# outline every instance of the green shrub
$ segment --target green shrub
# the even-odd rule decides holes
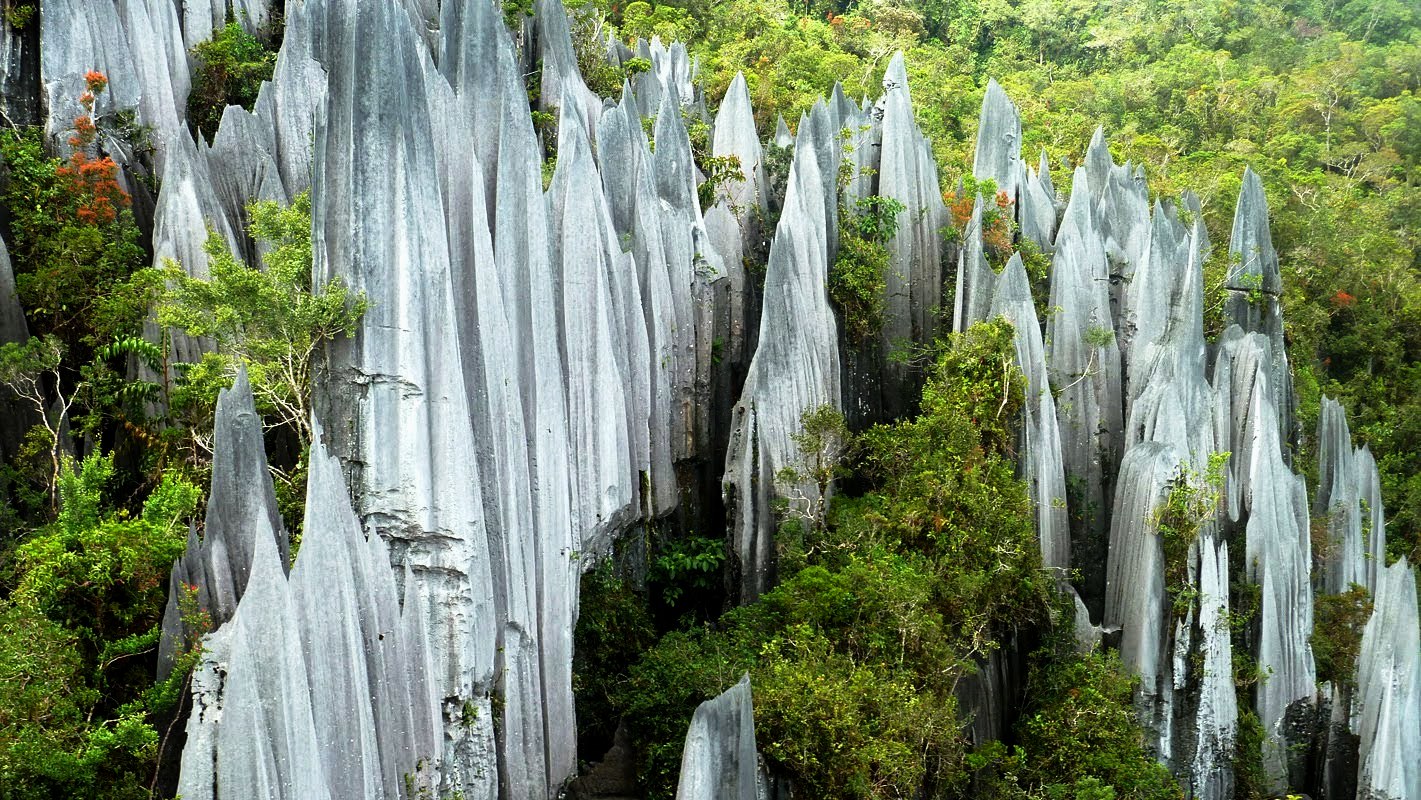
[[[619,719],[614,699],[625,684],[631,662],[629,655],[643,652],[655,642],[655,632],[645,601],[626,580],[614,576],[610,563],[584,574],[581,579],[578,620],[574,633],[574,651],[572,681],[577,711],[579,750],[585,758],[597,758],[609,745]]]
[[[1025,486],[1016,477],[1006,450],[1022,397],[1010,326],[994,322],[944,342],[930,373],[918,418],[873,429],[862,437],[871,491],[859,498],[835,498],[826,524],[800,525],[783,565],[798,568],[755,603],[729,611],[712,625],[669,633],[635,663],[615,701],[639,751],[639,773],[651,798],[672,792],[686,727],[696,706],[750,672],[755,699],[758,740],[766,760],[806,797],[905,798],[949,796],[963,790],[968,779],[954,693],[959,681],[996,647],[997,631],[1045,620],[1050,580],[1042,570]],[[823,410],[806,414],[801,449],[818,450],[814,432],[825,426],[845,436]]]
[[[869,341],[881,330],[886,301],[886,282],[890,261],[886,245],[897,232],[897,216],[905,210],[904,204],[893,198],[870,196],[858,200],[853,210],[842,210],[840,221],[839,251],[829,273],[828,288],[830,298],[841,311],[846,335],[851,342],[858,343]]]
[[[138,516],[112,509],[104,489],[115,477],[112,457],[94,455],[77,464],[67,463],[61,484],[60,517],[19,546],[13,554],[13,586],[8,600],[0,601],[0,796],[24,800],[60,797],[148,798],[159,746],[158,716],[173,714],[194,657],[185,656],[181,669],[163,685],[152,686],[153,657],[166,598],[168,568],[184,547],[187,525],[202,495],[196,487],[171,475],[148,495]]]
[[[1373,607],[1369,593],[1365,587],[1353,584],[1348,591],[1340,594],[1322,594],[1317,596],[1315,603],[1315,619],[1310,641],[1316,664],[1318,682],[1330,681],[1340,686],[1355,685],[1357,660],[1360,654],[1362,634]]]
[[[1175,800],[1183,794],[1166,768],[1151,757],[1133,709],[1133,693],[1137,681],[1126,670],[1115,653],[1095,650],[1083,656],[1075,653],[1068,629],[1056,633],[1057,642],[1034,655],[1027,690],[1029,704],[1016,728],[1020,742],[1020,778],[1029,785],[1040,787],[1049,798],[1114,797],[1142,800]],[[1064,628],[1069,628],[1070,617],[1063,616]],[[1087,787],[1091,794],[1080,794]]]
[[[117,189],[105,159],[82,158],[82,165],[50,157],[45,153],[41,128],[21,128],[0,132],[0,156],[4,160],[6,181],[0,198],[10,216],[10,236],[6,242],[15,271],[16,291],[33,334],[57,336],[74,362],[87,363],[95,347],[115,336],[135,331],[143,314],[122,292],[127,278],[145,262],[139,231],[122,190]],[[101,184],[76,177],[83,170],[92,175],[96,166],[108,172]]]
[[[210,139],[215,134],[227,105],[239,105],[250,111],[256,101],[262,82],[272,79],[277,48],[268,46],[247,31],[237,22],[231,22],[217,31],[211,40],[199,44],[192,50],[196,63],[191,90],[188,99],[188,118],[191,125]]]

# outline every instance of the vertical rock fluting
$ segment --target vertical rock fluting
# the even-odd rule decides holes
[[[1022,127],[1019,113],[1000,85],[993,79],[988,80],[979,117],[972,172],[973,177],[980,181],[990,180],[1014,202],[1018,201],[1023,187],[1018,183],[1020,175]]]
[[[716,697],[701,703],[693,714],[684,745],[676,800],[757,800],[765,795],[756,744],[750,679],[748,673],[735,685]]]
[[[682,114],[707,117],[685,46],[639,42],[636,52],[652,62],[614,105],[594,96],[579,76],[565,13],[555,0],[540,3],[526,53],[517,53],[492,3],[291,3],[276,72],[251,111],[228,109],[211,144],[191,138],[184,117],[191,49],[233,14],[251,29],[270,14],[263,0],[185,4],[58,0],[44,4],[32,49],[52,141],[62,141],[89,68],[109,74],[98,115],[131,110],[152,129],[161,176],[153,250],[203,276],[208,225],[253,267],[262,254],[242,231],[251,199],[287,200],[312,187],[317,280],[338,276],[372,302],[356,339],[333,345],[316,394],[324,429],[313,448],[304,547],[289,577],[256,418],[242,378],[222,400],[210,517],[174,568],[161,657],[166,669],[191,640],[182,616],[187,583],[217,623],[196,668],[181,791],[190,798],[400,797],[411,785],[473,797],[552,797],[576,767],[570,671],[579,574],[627,526],[677,506],[679,466],[718,457],[725,375],[746,381],[733,415],[725,478],[742,599],[754,598],[773,582],[774,498],[813,499],[814,486],[776,484],[779,468],[796,465],[800,417],[870,375],[841,376],[838,332],[824,287],[837,244],[839,208],[875,192],[905,203],[891,250],[887,325],[877,351],[897,338],[930,341],[939,323],[946,216],[928,143],[914,123],[901,55],[889,65],[884,96],[871,114],[836,90],[790,134],[782,119],[772,139],[795,152],[778,230],[755,230],[755,211],[772,211],[746,85],[734,84],[716,119],[713,153],[739,156],[745,173],[704,214]],[[963,251],[964,321],[1004,314],[1017,326],[1016,355],[1027,378],[1022,474],[1031,486],[1046,565],[1081,568],[1095,617],[1120,625],[1128,663],[1147,678],[1139,699],[1159,754],[1199,797],[1227,798],[1237,714],[1226,620],[1230,579],[1260,586],[1254,655],[1265,675],[1253,701],[1267,732],[1266,764],[1275,789],[1298,785],[1299,722],[1316,693],[1308,636],[1312,631],[1308,502],[1288,460],[1295,432],[1279,302],[1281,283],[1260,179],[1246,172],[1235,219],[1226,316],[1210,387],[1204,380],[1201,265],[1210,250],[1197,197],[1181,197],[1190,225],[1166,202],[1148,208],[1141,170],[1112,162],[1102,132],[1091,144],[1063,221],[1044,152],[1035,171],[1020,158],[1021,118],[999,86],[989,85],[974,170],[1008,191],[1023,238],[1055,256],[1047,335],[1043,339],[1021,259],[995,276],[980,243],[980,218]],[[1369,586],[1377,606],[1365,632],[1353,708],[1332,713],[1359,738],[1359,791],[1376,796],[1416,794],[1417,695],[1415,586],[1405,562],[1386,567],[1379,479],[1369,451],[1353,448],[1339,409],[1329,404],[1320,427],[1322,475],[1314,512],[1330,517],[1323,589]],[[1227,518],[1202,529],[1181,571],[1163,562],[1152,516],[1174,480],[1228,450]],[[739,782],[753,759],[748,687],[721,717],[691,764],[731,764]],[[544,56],[543,104],[561,109],[558,168],[548,193],[522,74],[534,51]],[[910,405],[910,375],[891,373],[868,416],[892,417]],[[770,240],[763,306],[754,299],[740,259]],[[1006,699],[996,663],[980,689],[982,708],[998,709]],[[1198,598],[1175,612],[1164,575],[1181,573]],[[131,181],[142,167],[120,141],[105,141]],[[11,106],[25,65],[0,85]],[[656,115],[654,153],[640,121]],[[23,336],[23,317],[5,313],[6,327]],[[195,359],[203,343],[184,342],[178,355]],[[839,198],[840,164],[851,165]]]
[[[1281,277],[1277,252],[1272,244],[1267,201],[1261,178],[1250,169],[1246,169],[1236,207],[1229,247],[1229,264],[1225,279],[1225,318],[1247,332],[1257,332],[1267,336],[1271,344],[1269,372],[1273,379],[1271,389],[1282,441],[1288,449],[1283,457],[1291,465],[1292,448],[1296,440],[1292,379],[1284,341],[1281,302]]]
[[[1104,624],[1121,628],[1120,652],[1123,663],[1141,679],[1136,694],[1136,707],[1142,722],[1153,735],[1150,743],[1166,761],[1172,753],[1174,691],[1172,639],[1175,612],[1166,594],[1166,565],[1159,527],[1160,511],[1186,464],[1186,455],[1169,444],[1149,442],[1132,447],[1122,463],[1119,484],[1113,505]]]
[[[886,352],[901,342],[930,343],[938,333],[938,317],[942,300],[943,243],[941,231],[947,220],[930,143],[916,126],[903,53],[897,53],[890,62],[883,79],[884,93],[878,104],[882,121],[878,173],[878,194],[903,203],[895,236],[888,242],[889,264],[886,280],[886,306],[880,345]],[[885,420],[896,418],[914,405],[914,384],[905,365],[898,363],[884,364],[882,406]]]
[[[840,370],[836,323],[826,292],[832,222],[825,211],[833,199],[825,197],[825,168],[832,180],[838,164],[822,164],[816,153],[833,134],[828,107],[821,102],[801,120],[783,210],[772,245],[766,275],[759,341],[733,414],[733,426],[724,474],[732,551],[740,569],[735,589],[743,602],[751,601],[772,586],[774,575],[774,533],[778,523],[773,501],[792,494],[815,499],[819,489],[808,480],[792,487],[776,485],[779,470],[799,465],[800,456],[792,437],[800,431],[802,414],[828,404],[840,404]]]
[[[1385,567],[1386,542],[1377,468],[1367,447],[1354,449],[1344,409],[1335,401],[1323,396],[1318,424],[1319,475],[1317,497],[1312,509],[1314,517],[1327,520],[1326,548],[1322,557],[1322,591],[1331,594],[1345,593],[1355,584],[1375,594],[1378,571]]]
[[[1359,736],[1359,770],[1356,797],[1362,800],[1421,797],[1421,762],[1416,758],[1421,749],[1421,720],[1416,711],[1421,702],[1421,635],[1418,631],[1416,581],[1411,568],[1405,559],[1378,570],[1373,614],[1365,626],[1357,668],[1357,696],[1352,715],[1352,730]]]
[[[606,128],[592,115],[571,114],[561,127],[559,168],[547,197],[521,74],[496,8],[479,4],[445,5],[438,41],[422,35],[403,11],[335,0],[293,8],[274,83],[265,86],[253,113],[229,108],[212,146],[175,139],[169,221],[162,227],[173,254],[199,254],[207,220],[238,228],[248,200],[290,197],[304,188],[302,163],[313,165],[316,280],[338,277],[372,301],[355,340],[333,344],[316,398],[331,450],[349,476],[360,519],[376,563],[384,561],[405,632],[429,639],[419,651],[428,679],[405,694],[438,698],[428,715],[382,721],[382,705],[363,711],[342,694],[313,714],[314,737],[325,742],[349,735],[350,749],[322,761],[332,793],[398,792],[389,763],[398,757],[419,785],[472,797],[554,795],[576,767],[570,672],[578,576],[638,514],[663,514],[677,504],[674,460],[707,456],[715,338],[728,332],[722,261],[701,218],[689,146],[675,87],[656,85],[663,104],[654,159],[635,115],[624,114],[624,141],[639,167],[627,193],[617,192],[619,164],[599,176],[589,133]],[[200,709],[189,760],[195,765],[216,763],[230,662],[254,659],[224,624],[214,636],[209,663],[199,674]],[[326,669],[360,649],[355,638],[321,635],[306,667]],[[359,611],[338,603],[324,619],[333,625]],[[244,240],[225,237],[249,263],[260,256]],[[303,131],[315,130],[315,155],[294,146]],[[209,165],[230,158],[233,170],[215,177]],[[684,48],[667,51],[678,76]],[[653,496],[640,497],[644,475]]]
[[[365,537],[351,508],[338,463],[325,452],[318,429],[312,449],[301,560],[288,578],[265,516],[254,516],[249,583],[230,621],[206,639],[193,680],[193,706],[179,780],[179,793],[197,800],[354,797],[396,800],[414,787],[427,786],[439,745],[438,705],[424,625],[415,623],[422,610],[417,598],[406,596],[403,609],[383,541],[377,536]],[[214,465],[214,482],[235,479],[241,472]]]
[[[1299,743],[1299,731],[1284,728],[1287,715],[1303,712],[1315,696],[1315,670],[1309,639],[1313,629],[1313,605],[1309,579],[1312,560],[1308,508],[1304,483],[1284,462],[1273,389],[1271,344],[1267,337],[1231,326],[1220,338],[1214,373],[1219,449],[1232,453],[1227,475],[1226,498],[1228,518],[1244,536],[1244,579],[1260,588],[1255,655],[1260,669],[1268,675],[1256,692],[1256,708],[1266,734],[1264,758],[1269,781],[1276,790],[1301,781],[1289,778],[1297,764],[1290,764],[1290,745]]]
[[[366,529],[389,540],[393,558],[430,612],[434,664],[442,699],[446,780],[473,798],[497,795],[497,762],[491,749],[497,621],[481,491],[464,376],[454,300],[431,112],[423,75],[433,67],[404,14],[378,5],[334,3],[319,10],[332,30],[321,57],[330,76],[326,118],[317,129],[314,192],[317,274],[322,280],[336,277],[374,299],[353,342],[332,351],[330,375],[321,404],[331,425],[333,451],[348,465]]]
[[[1115,470],[1119,462],[1123,431],[1120,351],[1114,333],[1110,301],[1106,255],[1090,209],[1092,186],[1086,167],[1076,168],[1069,204],[1056,239],[1051,278],[1050,306],[1057,309],[1047,323],[1047,361],[1052,389],[1057,393],[1057,407],[1070,512],[1072,565],[1082,571],[1082,595],[1094,615],[1100,615],[1103,605],[1107,540]]]
[[[1027,483],[1035,509],[1037,531],[1041,546],[1043,565],[1065,572],[1070,566],[1070,534],[1067,516],[1064,471],[1055,400],[1049,385],[1045,360],[1045,350],[1030,288],[1020,256],[1014,254],[997,282],[991,313],[1006,318],[1015,328],[1014,340],[1017,362],[1026,379],[1019,466],[1019,473]]]
[[[219,392],[214,423],[212,477],[202,539],[190,534],[187,551],[173,564],[159,647],[158,677],[167,677],[177,654],[189,644],[189,637],[197,634],[183,614],[204,611],[213,626],[220,626],[232,617],[248,585],[259,537],[270,537],[276,549],[276,561],[283,574],[289,567],[289,543],[279,513],[266,458],[261,417],[257,413],[245,370],[239,372],[232,387]],[[184,610],[178,601],[190,591],[186,587],[195,588],[194,607]]]
[[[986,257],[983,239],[983,225],[984,203],[991,202],[995,205],[995,200],[986,200],[979,193],[975,198],[972,212],[958,247],[956,288],[954,300],[953,331],[963,332],[973,324],[987,318],[990,313],[996,275]]]

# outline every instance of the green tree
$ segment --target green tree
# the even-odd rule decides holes
[[[240,23],[233,21],[215,32],[213,38],[194,47],[192,53],[196,62],[191,90],[188,97],[188,120],[198,131],[210,138],[215,135],[227,105],[239,105],[250,111],[255,104],[262,82],[272,79],[278,42],[266,43],[246,31]]]
[[[93,455],[78,464],[67,459],[61,479],[59,518],[14,549],[9,597],[0,604],[0,796],[22,800],[69,796],[147,798],[161,739],[155,725],[159,715],[172,714],[177,693],[174,686],[152,686],[153,658],[165,601],[168,568],[184,548],[186,525],[202,496],[198,488],[174,475],[166,476],[145,501],[139,516],[111,508],[104,491],[115,475],[112,456]],[[186,675],[176,675],[174,684],[179,686]]]
[[[217,349],[187,371],[187,389],[207,406],[214,402],[217,387],[229,384],[239,362],[247,367],[258,408],[295,434],[303,447],[310,444],[312,372],[321,348],[329,341],[352,334],[368,305],[363,294],[353,294],[336,277],[320,287],[312,287],[311,210],[309,194],[302,193],[287,207],[266,200],[249,206],[250,234],[267,248],[261,269],[251,269],[236,257],[216,233],[209,236],[205,248],[209,258],[209,279],[193,278],[171,261],[162,272],[170,285],[157,304],[159,323],[214,342]]]

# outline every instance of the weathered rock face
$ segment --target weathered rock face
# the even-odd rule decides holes
[[[1049,318],[1047,329],[1047,362],[1052,386],[1058,395],[1057,407],[1067,487],[1075,487],[1069,494],[1073,564],[1084,572],[1083,596],[1095,615],[1102,607],[1106,545],[1115,469],[1119,462],[1123,435],[1121,366],[1111,313],[1105,252],[1090,209],[1092,184],[1085,167],[1076,169],[1071,200],[1055,242],[1049,305],[1059,310]]]
[[[881,111],[882,127],[877,194],[899,200],[905,209],[898,217],[898,231],[888,245],[890,264],[886,278],[886,306],[881,345],[886,351],[900,341],[931,342],[938,333],[937,311],[942,302],[943,243],[941,231],[948,217],[940,192],[931,146],[915,123],[904,58],[900,51],[891,61],[883,78],[884,94],[877,106]],[[899,417],[911,403],[912,382],[906,366],[892,363],[885,365],[882,406],[885,418]]]
[[[75,116],[86,69],[109,74],[98,114],[131,110],[153,129],[162,184],[154,221],[153,252],[204,276],[207,225],[254,268],[262,254],[243,232],[246,203],[313,192],[315,278],[338,277],[372,301],[356,336],[331,347],[316,390],[323,431],[313,447],[304,546],[290,575],[254,410],[243,378],[222,398],[210,517],[175,567],[162,647],[165,670],[191,638],[182,618],[187,583],[217,623],[197,668],[181,790],[190,798],[401,798],[409,788],[477,797],[553,798],[577,765],[570,674],[579,576],[628,527],[678,510],[688,472],[711,473],[721,459],[739,599],[751,600],[772,586],[776,499],[813,504],[818,487],[777,479],[801,458],[793,439],[805,410],[842,405],[856,424],[894,418],[910,404],[916,377],[882,358],[894,339],[929,342],[938,332],[945,283],[955,284],[954,328],[1001,314],[1016,326],[1016,358],[1027,380],[1019,471],[1030,487],[1045,565],[1083,571],[1076,625],[1087,648],[1118,625],[1126,662],[1143,678],[1137,702],[1155,750],[1197,797],[1223,800],[1234,792],[1230,765],[1239,712],[1227,629],[1230,584],[1258,584],[1255,660],[1268,676],[1255,691],[1272,788],[1299,787],[1300,720],[1315,698],[1309,504],[1288,459],[1296,434],[1278,298],[1282,288],[1260,179],[1246,172],[1231,236],[1226,331],[1211,353],[1202,333],[1203,262],[1211,252],[1198,197],[1150,204],[1140,168],[1115,164],[1099,131],[1063,205],[1042,152],[1035,170],[1021,157],[1021,114],[993,81],[984,100],[973,173],[1008,191],[1022,238],[1052,257],[1050,300],[1035,297],[1020,256],[997,272],[980,240],[984,197],[958,250],[942,240],[947,219],[930,145],[914,121],[902,54],[891,60],[877,106],[854,104],[838,86],[790,132],[781,118],[772,141],[795,149],[785,197],[770,198],[746,82],[735,80],[716,114],[712,153],[739,158],[744,173],[703,210],[683,115],[710,120],[686,47],[657,40],[607,48],[610,60],[650,59],[616,103],[603,102],[581,80],[561,4],[542,0],[517,51],[493,3],[308,0],[287,5],[285,43],[253,110],[228,109],[210,145],[187,132],[188,51],[232,15],[255,28],[271,13],[265,0],[176,3],[54,0],[31,29],[43,50],[5,33],[19,67],[0,76],[0,98],[13,118],[23,82],[38,79],[56,140]],[[1375,465],[1329,400],[1319,430],[1321,484],[1312,511],[1327,516],[1330,547],[1319,567],[1325,592],[1365,584],[1375,596],[1353,698],[1332,687],[1334,724],[1358,736],[1358,767],[1333,759],[1370,796],[1417,796],[1418,703],[1416,602],[1409,566],[1384,564],[1384,519]],[[841,336],[824,286],[838,246],[840,211],[875,193],[905,204],[890,249],[886,326],[878,340],[853,348]],[[686,746],[682,796],[760,797],[748,682],[699,709]],[[1205,520],[1181,564],[1165,563],[1157,514],[1172,488],[1228,451],[1222,516]],[[977,737],[1000,736],[1009,723],[1015,653],[1006,650],[963,687]],[[523,74],[543,61],[541,107],[559,111],[558,165],[547,191]],[[0,334],[23,338],[23,318],[3,304],[9,283],[0,269]],[[742,259],[769,250],[762,297]],[[105,142],[133,176],[144,167],[117,142]],[[196,359],[204,343],[177,340],[177,356]],[[655,115],[653,151],[641,123]],[[756,221],[781,211],[773,232]]]
[[[1353,708],[1352,729],[1360,738],[1357,798],[1408,798],[1421,796],[1421,764],[1415,756],[1421,749],[1421,720],[1415,712],[1421,699],[1421,634],[1418,630],[1417,600],[1415,577],[1405,558],[1392,565],[1378,569],[1373,615],[1365,626],[1357,669],[1357,700]]]
[[[1290,782],[1289,745],[1296,743],[1297,734],[1284,728],[1285,717],[1311,703],[1316,691],[1314,662],[1308,640],[1313,629],[1312,596],[1309,581],[1311,565],[1308,506],[1303,482],[1284,462],[1273,398],[1271,345],[1266,337],[1231,326],[1221,337],[1214,375],[1220,448],[1232,453],[1227,479],[1228,518],[1241,526],[1245,539],[1246,579],[1261,589],[1257,659],[1260,667],[1272,672],[1257,693],[1257,712],[1265,728],[1264,759],[1270,782],[1279,790]]]
[[[684,746],[676,800],[756,800],[766,796],[756,746],[750,681],[748,673],[736,684],[718,696],[701,704],[693,715]]]
[[[972,173],[978,181],[990,180],[1014,202],[1018,200],[1023,187],[1018,182],[1020,175],[1022,127],[1019,112],[995,79],[990,79],[986,88],[979,118]]]
[[[302,557],[288,580],[266,516],[251,516],[250,580],[231,620],[207,639],[194,679],[194,702],[179,784],[181,796],[196,798],[397,798],[430,780],[429,767],[439,748],[438,701],[419,599],[399,596],[384,543],[378,536],[366,537],[350,506],[338,463],[327,454],[318,434],[311,453]],[[214,489],[241,474],[239,469],[214,464]]]
[[[727,507],[730,516],[732,551],[739,564],[739,595],[745,603],[767,590],[774,583],[773,536],[778,523],[773,504],[778,497],[801,497],[812,504],[818,497],[818,488],[809,480],[790,487],[776,484],[780,469],[800,467],[800,456],[792,437],[800,431],[802,414],[828,404],[840,404],[840,370],[836,322],[828,300],[825,283],[830,259],[828,206],[832,199],[825,196],[825,168],[832,180],[838,163],[822,164],[816,154],[816,144],[833,135],[828,107],[821,102],[801,120],[783,210],[771,249],[765,284],[759,341],[733,415],[733,426],[725,473]]]
[[[8,248],[4,240],[0,238],[0,343],[22,342],[28,339],[28,327],[16,291],[15,279]]]
[[[1267,202],[1261,179],[1250,169],[1246,169],[1236,208],[1229,246],[1229,268],[1225,278],[1225,317],[1246,332],[1257,332],[1267,336],[1272,346],[1270,373],[1273,377],[1272,393],[1282,441],[1289,448],[1284,457],[1291,464],[1292,447],[1296,439],[1292,379],[1285,347],[1281,307],[1281,280],[1277,253],[1272,244]]]
[[[972,214],[965,229],[958,252],[957,276],[954,304],[953,331],[963,332],[973,324],[987,319],[990,314],[996,276],[986,258],[982,236],[984,205],[987,201],[980,193],[975,198]]]
[[[1380,480],[1375,461],[1366,447],[1354,449],[1344,410],[1335,400],[1323,397],[1317,437],[1319,452],[1319,481],[1313,516],[1327,519],[1328,540],[1323,563],[1322,591],[1333,594],[1345,592],[1354,584],[1376,593],[1378,571],[1385,566],[1386,540],[1379,485]]]
[[[1055,400],[1048,382],[1044,348],[1034,303],[1022,261],[1018,253],[1009,261],[997,283],[990,313],[1006,318],[1017,329],[1014,340],[1018,365],[1026,379],[1020,452],[1019,471],[1028,484],[1035,509],[1037,530],[1041,545],[1043,564],[1065,571],[1070,565],[1070,535],[1067,516],[1065,480]]]
[[[289,565],[289,543],[278,510],[262,437],[262,420],[256,411],[246,372],[240,371],[232,388],[219,392],[214,424],[212,482],[203,537],[199,540],[194,531],[189,537],[188,549],[173,565],[169,583],[169,597],[163,620],[159,651],[159,678],[166,677],[178,652],[190,645],[189,638],[201,632],[190,628],[183,613],[205,612],[214,627],[232,618],[248,585],[259,538],[266,537],[274,543],[276,562],[283,575]],[[188,595],[187,585],[196,588],[193,608],[183,609],[179,601]]]
[[[1174,686],[1172,657],[1173,611],[1166,596],[1165,561],[1158,525],[1159,511],[1184,466],[1185,458],[1181,452],[1166,444],[1151,442],[1133,446],[1123,462],[1113,509],[1104,624],[1122,628],[1121,659],[1142,681],[1137,693],[1137,706],[1142,722],[1157,735],[1154,745],[1167,757],[1170,750]]]

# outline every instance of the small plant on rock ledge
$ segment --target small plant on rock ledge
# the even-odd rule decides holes
[[[1187,468],[1172,483],[1165,501],[1155,512],[1155,522],[1164,558],[1165,584],[1175,616],[1184,617],[1199,599],[1198,589],[1189,583],[1189,554],[1202,529],[1216,513],[1222,493],[1223,475],[1230,453],[1224,452],[1210,455],[1205,473],[1201,475]]]
[[[867,341],[881,329],[885,310],[886,280],[890,262],[886,245],[897,233],[898,215],[906,209],[902,202],[890,197],[870,196],[859,199],[852,210],[842,214],[838,254],[830,270],[828,285],[830,299],[841,310],[846,335],[851,342],[860,343]]]

